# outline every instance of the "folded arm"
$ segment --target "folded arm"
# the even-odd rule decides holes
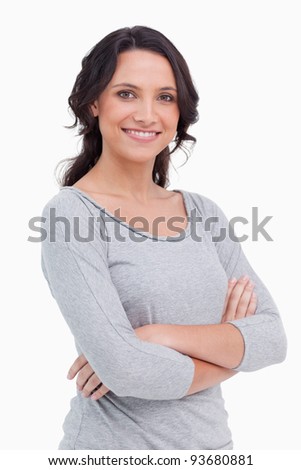
[[[236,332],[232,329],[227,332],[227,336],[234,338],[233,346],[236,347],[237,333],[241,334],[244,344],[244,353],[239,364],[231,364],[235,370],[248,372],[258,370],[268,366],[282,362],[285,359],[287,350],[287,339],[278,309],[271,295],[266,286],[250,264],[241,246],[234,233],[234,227],[228,220],[221,208],[215,203],[207,198],[202,198],[211,206],[210,215],[213,213],[217,221],[211,227],[210,236],[215,246],[218,257],[229,279],[233,277],[237,279],[244,275],[248,275],[251,280],[254,284],[254,290],[257,296],[257,307],[254,315],[242,318],[230,320],[223,325],[217,326],[216,331],[209,336],[215,339],[217,344],[216,334],[219,335],[223,326],[225,331],[227,325],[236,328]],[[229,349],[225,349],[229,358],[231,354]],[[221,356],[224,351],[220,351]]]
[[[151,341],[160,343],[195,358],[238,371],[253,371],[282,361],[286,358],[287,344],[286,336],[277,306],[268,290],[248,261],[239,242],[235,239],[234,230],[223,212],[217,204],[205,197],[195,193],[196,202],[204,221],[214,217],[216,222],[210,226],[210,231],[204,234],[210,243],[214,244],[216,257],[223,266],[228,279],[234,277],[238,279],[247,274],[255,286],[254,290],[257,296],[257,307],[254,315],[231,319],[222,324],[200,325],[176,325],[166,324],[146,325],[145,335],[149,337]]]

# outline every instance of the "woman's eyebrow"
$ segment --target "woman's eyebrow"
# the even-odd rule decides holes
[[[141,90],[141,88],[133,84],[127,82],[123,82],[112,86],[112,88],[118,87],[120,86],[124,86],[132,88],[139,90]],[[166,87],[162,87],[158,90],[163,91],[165,91],[172,90],[177,92],[177,89],[171,86],[164,86]]]

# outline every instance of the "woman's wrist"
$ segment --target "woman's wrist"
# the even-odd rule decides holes
[[[137,337],[142,340],[153,343],[160,344],[164,346],[170,347],[170,335],[168,335],[168,328],[165,328],[171,325],[155,324],[146,324],[145,326],[139,327],[134,330]]]

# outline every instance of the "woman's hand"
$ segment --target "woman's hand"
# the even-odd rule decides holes
[[[250,281],[248,276],[242,276],[238,281],[234,278],[229,280],[228,284],[228,288],[227,295],[225,300],[221,323],[253,315],[255,312],[257,304],[257,299],[256,295],[253,291],[255,285]]]
[[[69,370],[67,377],[68,379],[72,379],[78,374],[76,382],[78,390],[82,391],[82,396],[87,397],[91,396],[91,399],[96,400],[100,398],[110,390],[104,385],[96,374],[83,354],[81,354],[74,362]]]
[[[96,374],[83,354],[80,354],[74,362],[70,368],[68,373],[67,378],[71,380],[78,374],[76,382],[77,388],[78,390],[82,391],[82,397],[91,397],[91,399],[96,400],[100,398],[106,394],[110,390],[102,383],[100,378]],[[153,329],[156,325],[149,324],[135,329],[136,336],[145,341],[151,341]]]

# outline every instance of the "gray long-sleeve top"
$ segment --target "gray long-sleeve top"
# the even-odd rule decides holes
[[[64,435],[58,449],[231,449],[233,445],[220,385],[186,397],[194,376],[194,364],[190,357],[165,346],[140,340],[133,329],[151,323],[178,324],[220,324],[229,278],[248,274],[254,282],[258,299],[255,315],[231,322],[240,330],[244,340],[245,352],[237,371],[253,371],[283,361],[286,355],[286,337],[277,307],[266,287],[250,265],[239,242],[233,240],[226,216],[218,205],[204,195],[182,190],[174,190],[182,194],[189,221],[185,230],[175,237],[155,236],[148,232],[133,227],[109,212],[84,192],[74,187],[65,186],[44,206],[42,213],[44,233],[41,251],[42,269],[52,294],[74,337],[77,351],[84,354],[96,374],[111,391],[96,401],[82,397],[79,391],[71,401],[70,408],[63,425]]]

